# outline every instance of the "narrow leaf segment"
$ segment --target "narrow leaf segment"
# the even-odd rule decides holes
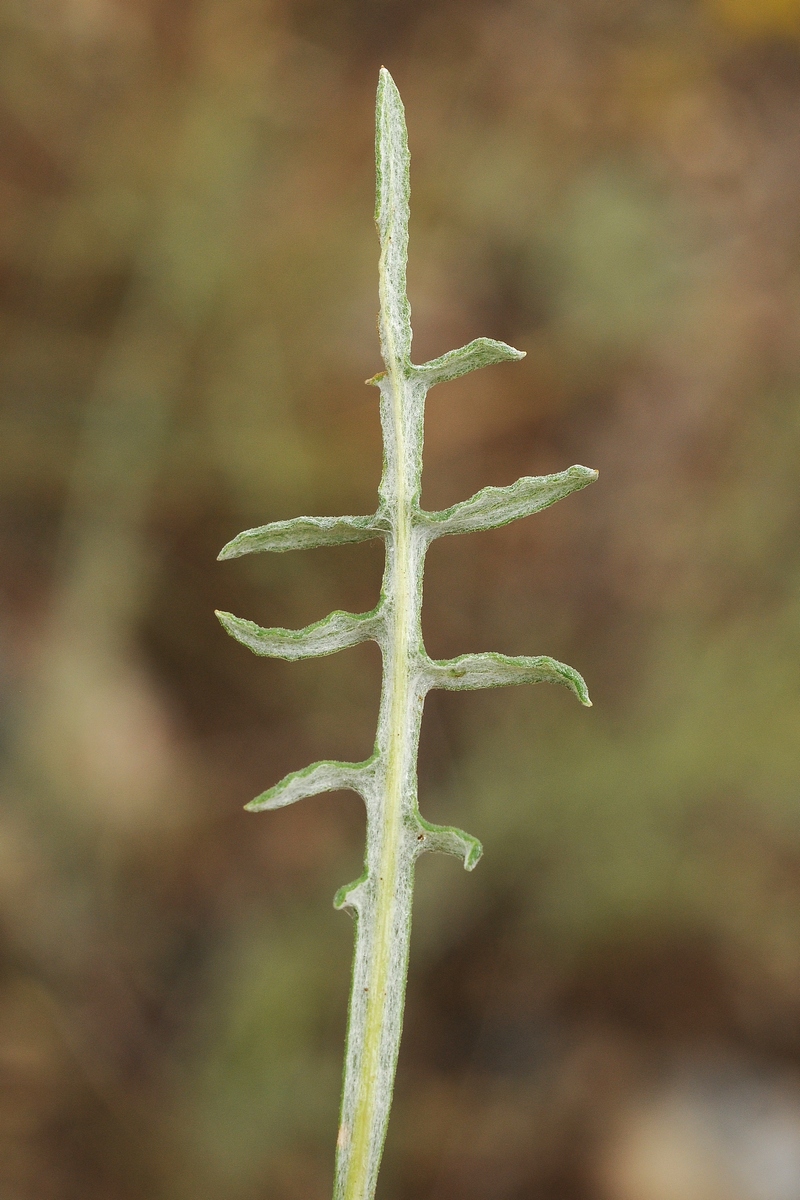
[[[232,559],[249,553],[269,551],[278,552],[360,542],[383,536],[388,532],[388,523],[377,514],[372,517],[305,517],[276,522],[241,533],[224,547],[218,556],[218,560]]]
[[[486,338],[480,338],[459,349],[450,352],[421,366],[411,368],[413,378],[423,381],[428,388],[435,384],[453,380],[478,368],[508,361],[518,361],[525,357],[525,353],[512,348],[505,343]]]
[[[301,630],[291,630],[280,628],[262,628],[253,622],[218,610],[216,615],[227,632],[258,655],[291,660],[328,655],[370,639],[377,640],[382,629],[381,612],[379,608],[369,613],[356,615],[336,610],[323,619]]]
[[[426,652],[421,633],[422,580],[426,548],[436,537],[491,529],[532,514],[594,481],[598,473],[578,465],[551,476],[522,478],[508,488],[490,487],[440,513],[420,509],[424,401],[428,388],[480,367],[523,358],[522,352],[484,337],[419,367],[411,365],[411,327],[406,285],[409,203],[409,159],[403,103],[388,71],[381,69],[376,118],[377,222],[381,248],[379,271],[379,332],[385,371],[369,381],[379,387],[385,459],[377,512],[373,516],[307,517],[273,523],[241,534],[224,548],[219,558],[385,538],[386,560],[380,604],[362,616],[337,611],[303,630],[267,629],[227,613],[217,613],[226,630],[256,653],[290,660],[328,654],[371,638],[379,643],[383,660],[383,681],[375,749],[366,763],[321,762],[293,773],[246,806],[251,810],[274,809],[322,792],[351,788],[364,798],[367,816],[364,875],[338,892],[334,903],[355,915],[355,947],[334,1194],[335,1200],[373,1200],[389,1114],[404,1007],[415,860],[426,849],[456,855],[470,871],[482,854],[478,839],[455,828],[432,825],[420,815],[417,798],[417,751],[425,694],[432,688],[461,690],[545,681],[566,684],[585,706],[590,703],[583,678],[573,669],[548,657],[510,657],[500,654],[467,654],[449,661],[433,661]]]

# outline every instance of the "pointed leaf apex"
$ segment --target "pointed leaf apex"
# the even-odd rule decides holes
[[[379,95],[385,88],[389,88],[394,92],[400,100],[399,91],[395,82],[389,70],[385,66],[381,66],[379,73],[379,82],[378,89]]]

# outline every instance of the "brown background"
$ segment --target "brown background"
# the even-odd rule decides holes
[[[352,930],[330,897],[359,871],[364,817],[353,795],[326,796],[262,817],[241,812],[250,796],[318,757],[366,757],[374,735],[380,666],[374,645],[300,665],[258,660],[221,633],[215,606],[270,625],[302,626],[334,608],[367,609],[375,602],[382,564],[378,545],[214,562],[219,547],[243,527],[304,513],[370,512],[381,466],[376,394],[360,382],[378,370],[372,124],[377,68],[386,63],[405,97],[412,154],[411,296],[419,362],[483,334],[512,342],[528,357],[436,389],[429,399],[423,503],[443,507],[484,486],[582,463],[600,469],[600,482],[539,516],[500,531],[436,543],[427,575],[425,637],[435,657],[485,649],[558,656],[586,675],[594,709],[553,688],[430,697],[421,752],[421,803],[427,817],[455,821],[485,841],[485,859],[472,877],[451,860],[426,858],[420,866],[406,1028],[380,1195],[392,1200],[798,1200],[800,1174],[800,2],[789,0],[3,0],[0,4],[0,564],[0,929],[0,1195],[16,1200],[321,1200],[330,1193]]]

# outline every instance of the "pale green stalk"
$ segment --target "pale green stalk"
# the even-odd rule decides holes
[[[389,73],[382,68],[378,90],[376,145],[377,179],[376,221],[380,238],[380,341],[386,370],[369,382],[379,387],[384,447],[384,466],[377,512],[370,517],[302,518],[275,523],[240,534],[221,551],[221,560],[256,551],[278,551],[383,538],[386,544],[386,563],[380,600],[373,612],[357,615],[337,611],[304,630],[266,629],[226,613],[217,613],[226,630],[257,653],[289,660],[328,654],[371,638],[380,644],[383,660],[383,683],[375,750],[363,763],[321,762],[293,773],[247,806],[251,811],[273,809],[328,790],[353,789],[364,798],[367,815],[365,870],[360,878],[337,893],[334,906],[350,910],[357,919],[334,1200],[371,1200],[374,1194],[391,1101],[404,1007],[415,860],[426,849],[455,854],[470,871],[483,853],[478,840],[458,829],[430,824],[420,814],[417,801],[417,754],[424,697],[431,688],[468,689],[544,681],[564,683],[588,706],[586,684],[575,670],[547,657],[509,657],[499,654],[468,654],[446,662],[429,659],[422,640],[421,613],[424,558],[429,543],[438,536],[495,528],[540,510],[596,479],[596,472],[580,466],[547,477],[524,477],[508,488],[488,488],[442,512],[427,513],[420,508],[424,400],[429,388],[484,365],[523,358],[523,354],[501,342],[483,338],[417,368],[410,363],[411,327],[405,280],[409,209],[409,160],[403,105]]]

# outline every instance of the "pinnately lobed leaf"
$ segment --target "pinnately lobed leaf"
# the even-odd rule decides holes
[[[322,792],[349,789],[363,796],[367,816],[364,873],[337,893],[333,903],[355,915],[355,945],[334,1191],[334,1200],[373,1200],[392,1095],[404,1007],[415,861],[425,850],[454,854],[471,871],[483,853],[479,840],[457,828],[430,824],[418,811],[416,763],[424,699],[430,688],[461,690],[550,681],[567,686],[585,706],[591,705],[583,678],[574,669],[547,657],[511,657],[498,653],[466,654],[444,662],[429,658],[420,632],[423,574],[426,549],[436,537],[493,529],[541,510],[597,479],[597,472],[579,465],[546,477],[524,477],[506,488],[488,487],[443,512],[425,512],[420,506],[424,402],[429,388],[490,364],[519,360],[525,355],[502,342],[481,338],[418,367],[411,364],[411,321],[406,289],[409,205],[409,157],[403,104],[386,68],[380,71],[376,113],[376,220],[380,242],[379,283],[379,334],[385,370],[367,382],[378,387],[385,456],[377,512],[371,516],[305,517],[276,522],[239,534],[221,550],[220,560],[263,551],[279,552],[384,538],[386,557],[381,599],[375,609],[366,614],[335,612],[302,630],[266,628],[228,613],[217,614],[225,630],[257,654],[292,660],[329,654],[372,638],[379,643],[383,660],[383,681],[373,756],[361,763],[323,761],[293,772],[246,806],[251,811],[276,809]]]

